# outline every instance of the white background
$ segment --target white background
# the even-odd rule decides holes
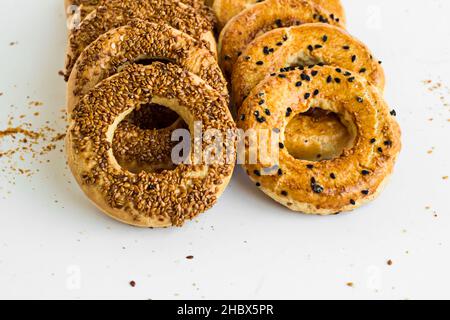
[[[18,176],[14,185],[10,183],[9,163],[0,158],[0,298],[55,298],[220,299],[224,298],[251,299],[299,299],[332,298],[383,299],[450,298],[450,215],[450,181],[441,178],[450,174],[450,107],[444,105],[449,100],[450,72],[450,0],[421,1],[417,0],[345,0],[349,30],[371,47],[377,57],[384,61],[387,77],[386,99],[397,112],[403,131],[404,148],[390,184],[379,199],[354,213],[332,217],[309,217],[290,212],[259,193],[239,168],[227,191],[216,207],[181,229],[141,230],[117,223],[97,211],[80,192],[67,170],[63,154],[57,150],[46,156],[43,165],[36,161],[16,161],[20,167],[39,168],[40,172],[29,178]],[[41,116],[32,118],[34,128],[39,128],[47,120],[61,132],[66,124],[60,119],[65,100],[65,84],[57,72],[63,68],[66,36],[63,0],[0,0],[0,93],[0,130],[5,130],[9,116],[30,113],[29,100],[42,101]],[[444,88],[430,93],[423,81],[443,82]],[[0,150],[9,148],[4,140]],[[128,284],[136,280],[135,289]],[[347,286],[348,281],[354,283],[353,288]],[[193,254],[194,260],[185,259]],[[393,266],[386,265],[390,258]]]

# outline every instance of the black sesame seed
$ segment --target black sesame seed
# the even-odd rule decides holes
[[[281,149],[285,149],[283,148],[285,147],[283,143],[280,142],[279,144],[279,148]]]
[[[392,144],[392,141],[388,140],[384,142],[384,145],[387,146],[392,146],[393,142]]]
[[[254,170],[254,172],[253,172],[256,176],[260,177],[261,175],[261,174],[259,170]]]
[[[263,53],[266,55],[270,54],[269,46],[268,48],[266,45],[263,49]]]
[[[351,201],[350,199],[350,204],[352,205],[356,205],[356,201],[352,199]]]
[[[283,173],[282,169],[278,169],[278,170],[277,174],[278,172],[278,176],[282,176],[283,174]]]
[[[259,117],[260,113],[257,109],[254,113],[255,118],[256,117]]]
[[[364,98],[358,97],[356,99],[358,103],[363,103],[364,100],[362,99]]]
[[[264,123],[266,120],[266,118],[264,117],[261,117],[257,118],[257,121],[260,123]]]
[[[287,197],[288,196],[288,192],[287,191],[283,191],[282,190],[281,195]]]
[[[244,59],[247,61],[250,61],[251,59],[251,57],[250,56],[246,56]]]
[[[279,74],[278,77],[281,78],[286,78],[286,75],[284,74]]]
[[[331,83],[332,82],[332,78],[333,77],[329,76],[327,78],[327,83]]]
[[[314,169],[314,165],[310,164],[308,164],[307,167],[309,169]]]
[[[279,29],[280,28],[283,26],[282,21],[281,19],[277,19],[275,22],[275,23]]]
[[[383,149],[380,147],[377,149],[379,153],[383,153]]]
[[[245,116],[243,113],[240,118],[241,121],[244,121],[246,117]]]
[[[309,93],[305,93],[304,98],[305,100],[310,98],[311,94]]]
[[[319,94],[319,90],[317,88],[315,91],[314,89],[313,95],[316,96]]]
[[[314,49],[312,45],[308,45],[307,49],[310,51],[313,51]]]
[[[314,193],[319,194],[323,193],[324,189],[323,187],[317,184],[312,184],[311,186]]]
[[[368,70],[365,68],[361,68],[359,72],[360,73],[364,73]]]
[[[365,195],[369,195],[369,190],[365,190],[361,191],[362,194]]]
[[[340,78],[336,78],[334,79],[336,83],[341,83],[341,79]]]
[[[354,82],[355,78],[356,77],[350,77],[349,79],[348,77],[348,82]]]
[[[289,106],[289,108],[287,108],[286,113],[286,117],[288,117],[292,114],[292,110]]]
[[[335,71],[339,73],[343,72],[342,71],[342,69],[338,68],[336,68]]]
[[[370,141],[371,144],[374,144],[376,141],[375,137],[374,139],[373,137]]]
[[[321,45],[316,45],[315,44],[314,49],[320,49],[324,47]]]
[[[265,113],[268,117],[269,115],[270,117],[271,113],[269,109],[265,109]]]
[[[257,103],[260,105],[263,105],[265,102],[265,100],[261,100]]]
[[[335,178],[336,180],[336,175],[333,173],[331,173],[330,176],[330,178],[334,180]]]
[[[362,170],[361,173],[363,176],[366,176],[370,174],[370,171],[366,170]]]
[[[317,76],[318,72],[319,71],[314,70],[311,72],[312,76]]]
[[[262,65],[265,63],[262,61],[257,61],[256,64],[257,65],[261,66]]]
[[[292,113],[292,109],[290,108],[289,107],[286,111],[286,117],[290,117]]]
[[[343,46],[344,51],[345,50],[349,50],[350,48],[350,46]]]
[[[327,42],[328,38],[327,34],[326,36],[325,34],[322,38],[323,43],[324,42]]]
[[[256,185],[257,187],[261,187],[261,183],[257,182]]]
[[[358,56],[354,55],[351,57],[351,61],[354,62],[356,61],[357,57]]]
[[[301,87],[302,86],[302,82],[301,81],[297,81],[299,82],[296,82],[295,86],[296,84],[296,87]]]
[[[393,117],[397,116],[397,114],[396,110],[391,110],[390,112],[391,116],[395,116]]]
[[[276,46],[281,46],[284,44],[282,42],[278,42],[277,44],[276,42]]]

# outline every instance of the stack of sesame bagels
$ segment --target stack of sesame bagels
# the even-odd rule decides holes
[[[257,161],[244,165],[249,176],[262,191],[278,202],[293,210],[311,214],[327,215],[352,210],[375,198],[381,190],[392,171],[401,147],[399,127],[383,98],[385,78],[381,65],[366,46],[345,31],[344,10],[339,0],[215,0],[213,7],[218,15],[219,25],[223,27],[218,46],[220,61],[224,73],[231,82],[233,104],[237,112],[238,127],[245,130],[255,130],[260,142],[265,131],[279,139],[277,157],[262,157],[260,144],[247,141],[247,154],[258,154]]]
[[[235,165],[235,155],[228,155],[228,161],[203,162],[195,160],[192,149],[182,163],[173,163],[172,153],[174,145],[172,134],[175,129],[188,129],[192,132],[196,123],[200,123],[201,131],[216,130],[223,132],[235,130],[235,124],[228,108],[229,100],[227,84],[217,61],[216,43],[214,38],[215,18],[211,9],[201,0],[148,0],[144,1],[126,0],[70,0],[66,2],[68,15],[77,13],[80,24],[70,31],[65,75],[68,82],[68,104],[69,126],[67,137],[68,163],[77,181],[85,193],[103,212],[122,222],[141,227],[156,227],[179,226],[213,206],[229,182]],[[206,149],[207,143],[195,141],[196,145]],[[232,148],[227,141],[223,141],[223,149]]]
[[[144,227],[180,226],[212,207],[229,183],[237,159],[244,162],[244,168],[257,187],[276,201],[292,210],[310,214],[328,215],[352,210],[376,198],[391,174],[401,148],[400,129],[383,97],[385,78],[381,64],[366,46],[345,30],[346,19],[341,0],[64,0],[73,27],[69,34],[65,77],[68,82],[68,116],[67,152],[69,166],[85,194],[106,214],[124,223]],[[192,146],[179,163],[173,159],[181,157],[174,132],[190,132],[188,144]],[[198,161],[195,149],[209,150],[211,142],[218,148],[210,154],[216,161]],[[198,139],[194,133],[197,128],[202,132],[219,132],[223,136]],[[272,141],[272,155],[267,155],[266,140]],[[245,154],[236,154],[238,141]],[[235,111],[237,126],[231,115],[230,106]],[[244,140],[236,140],[244,132]]]

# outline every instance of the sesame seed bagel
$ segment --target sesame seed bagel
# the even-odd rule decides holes
[[[277,28],[286,27],[308,23],[321,22],[342,26],[342,23],[330,18],[330,13],[323,9],[318,5],[306,0],[267,0],[263,2],[258,3],[240,13],[230,20],[220,34],[218,47],[221,66],[227,77],[230,77],[235,62],[252,40],[269,31]]]
[[[225,162],[218,161],[211,164],[180,164],[174,170],[157,173],[142,172],[135,174],[121,168],[115,159],[112,152],[113,136],[118,124],[138,106],[151,103],[163,105],[178,113],[186,122],[193,133],[194,122],[201,121],[201,129],[205,132],[210,129],[222,132],[235,129],[235,125],[229,112],[226,100],[215,90],[198,77],[173,64],[154,63],[148,66],[132,65],[125,70],[103,81],[86,95],[74,109],[67,137],[67,150],[69,166],[85,194],[105,213],[122,222],[141,227],[157,227],[180,226],[186,221],[195,217],[213,206],[229,182],[234,168],[235,156]],[[209,146],[203,141],[203,150]],[[229,148],[228,140],[222,145]],[[193,159],[192,151],[188,159]]]
[[[379,193],[393,170],[395,162],[401,148],[400,129],[395,119],[391,116],[379,90],[367,82],[363,77],[356,74],[354,80],[349,81],[333,67],[326,66],[303,70],[296,70],[284,73],[285,78],[275,77],[267,78],[254,88],[242,108],[243,116],[237,125],[243,129],[262,129],[280,133],[279,156],[268,160],[260,157],[255,164],[246,165],[247,172],[260,189],[279,203],[293,210],[310,214],[328,215],[352,210],[374,199]],[[290,119],[314,108],[318,108],[338,114],[351,132],[354,143],[338,158],[317,162],[295,159],[285,147],[285,128]],[[302,74],[310,77],[312,81],[306,82],[300,87],[295,84],[302,78]],[[275,165],[277,169],[273,175],[264,175],[265,171]],[[254,152],[258,145],[250,144],[248,151]],[[266,108],[270,111],[270,115],[261,116]],[[265,103],[260,103],[262,95]],[[330,76],[334,81],[328,82]]]
[[[101,35],[112,29],[127,25],[134,19],[140,19],[152,22],[167,24],[197,39],[205,41],[214,53],[216,50],[216,44],[213,33],[214,23],[209,19],[201,14],[197,9],[180,2],[168,0],[137,1],[129,0],[109,0],[103,2],[82,21],[78,28],[73,31],[69,39],[66,63],[66,80],[68,78],[76,61],[84,49]]]
[[[263,0],[215,0],[212,6],[217,16],[218,24],[220,29],[224,27],[228,21],[238,14],[242,11],[248,8],[257,3],[265,1]],[[315,3],[316,3],[326,10],[333,14],[333,19],[337,19],[343,24],[345,24],[345,12],[340,0],[310,0]]]
[[[80,15],[82,19],[97,8],[101,3],[103,1],[110,1],[108,0],[65,0],[66,9],[74,6],[78,7]],[[179,2],[189,5],[197,9],[202,10],[202,13],[207,17],[214,20],[214,15],[212,11],[205,6],[205,2],[202,0],[180,0]],[[70,15],[70,10],[67,10],[67,14]],[[174,0],[172,1],[178,1]]]
[[[228,100],[227,84],[213,54],[203,43],[169,26],[140,20],[133,20],[130,25],[111,30],[101,36],[86,48],[77,60],[68,82],[68,111],[70,115],[78,101],[104,79],[116,73],[127,64],[143,61],[163,60],[172,62],[203,79],[209,85],[221,93]],[[171,122],[166,121],[172,116],[162,108],[155,108],[153,105],[145,115],[134,121],[125,121],[121,122],[114,137],[114,153],[120,165],[134,172],[141,170],[157,170],[171,167],[170,156],[174,143],[170,140],[172,131],[179,128],[184,123],[175,119]],[[159,130],[149,129],[145,128],[159,128]]]
[[[201,42],[182,32],[167,25],[154,23],[141,20],[132,20],[128,25],[113,29],[100,36],[85,49],[78,58],[68,81],[68,109],[69,115],[79,100],[102,80],[116,73],[125,65],[142,61],[150,63],[155,60],[165,60],[176,64],[197,75],[225,96],[228,96],[227,84],[212,52]]]

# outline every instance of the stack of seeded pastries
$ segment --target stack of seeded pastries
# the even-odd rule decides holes
[[[354,209],[376,198],[390,175],[401,147],[399,127],[383,99],[385,79],[381,64],[365,45],[346,32],[344,8],[338,0],[65,0],[67,15],[71,22],[67,50],[65,78],[68,83],[68,111],[69,125],[67,143],[68,163],[79,185],[89,199],[106,214],[124,223],[142,227],[159,227],[180,226],[214,206],[231,179],[236,160],[235,144],[231,161],[209,164],[174,163],[172,151],[177,144],[171,140],[175,129],[192,131],[195,122],[202,121],[202,133],[212,128],[224,132],[239,129],[262,131],[267,130],[278,137],[276,163],[257,162],[244,164],[247,173],[257,187],[276,201],[292,210],[310,214],[334,214]],[[247,144],[247,152],[260,149],[258,145]],[[223,146],[228,147],[236,142],[224,141]],[[236,122],[232,118],[229,108],[235,112]]]

